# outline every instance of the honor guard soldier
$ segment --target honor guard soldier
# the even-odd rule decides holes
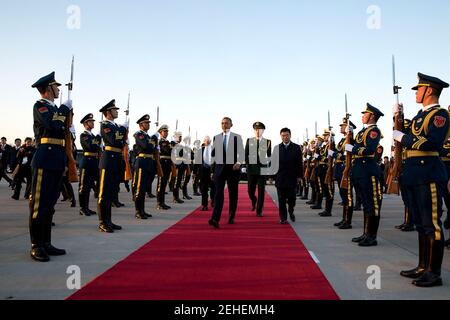
[[[344,136],[336,146],[336,154],[335,175],[335,179],[337,182],[339,189],[339,191],[343,206],[343,216],[342,220],[334,225],[335,226],[342,230],[352,229],[353,205],[353,199],[352,184],[349,178],[349,184],[347,188],[342,188],[341,185],[342,180],[346,162],[346,158],[345,145],[346,137]],[[344,119],[340,125],[340,132],[345,135],[347,126],[350,125],[352,131],[356,129],[356,126],[350,121],[346,118],[342,118]]]
[[[185,172],[187,169],[187,164],[183,161],[185,161],[184,154],[184,149],[181,144],[182,138],[182,133],[178,131],[174,133],[175,143],[172,149],[173,156],[176,161],[175,165],[176,169],[172,174],[174,179],[173,186],[173,203],[184,203],[184,201],[180,199],[179,194],[180,189],[183,184],[183,179]]]
[[[256,137],[247,139],[245,150],[245,162],[247,166],[246,170],[248,179],[248,192],[252,205],[252,211],[256,211],[256,216],[261,217],[263,216],[263,212],[265,192],[265,187],[268,173],[264,174],[264,168],[268,168],[272,150],[271,144],[271,140],[266,139],[262,136],[266,127],[262,122],[254,122],[253,127]],[[258,197],[255,196],[255,191],[258,186]]]
[[[319,165],[318,164],[317,176],[319,187],[319,192],[317,201],[316,205],[311,208],[314,209],[321,209],[323,197],[325,197],[325,210],[319,213],[319,216],[324,217],[328,217],[332,216],[332,208],[334,197],[334,187],[326,183],[326,177],[328,169],[328,158],[330,155],[331,132],[329,129],[325,129],[323,135],[323,142],[319,149],[317,161]]]
[[[450,138],[446,140],[446,141],[441,152],[441,159],[446,167],[447,173],[450,180]],[[444,222],[444,228],[448,230],[449,228],[450,230],[450,215],[449,217],[450,209],[450,193],[448,188],[445,188],[444,199],[445,204],[447,209],[447,216]],[[449,250],[450,243],[450,239],[445,240],[445,245]]]
[[[37,149],[32,161],[32,189],[30,201],[30,221],[29,225],[31,240],[31,257],[35,260],[42,262],[50,261],[49,256],[57,256],[66,254],[66,250],[55,248],[51,243],[51,235],[52,219],[55,205],[59,196],[63,175],[67,165],[67,158],[65,150],[65,138],[67,130],[66,125],[66,120],[72,108],[72,101],[68,100],[58,108],[53,101],[58,98],[60,92],[59,88],[60,84],[55,79],[55,73],[53,72],[39,80],[31,86],[37,89],[43,98],[35,103],[33,110],[34,125],[33,125]]]
[[[167,140],[169,129],[167,125],[163,125],[159,128],[158,132],[160,136],[159,143],[160,161],[162,172],[162,176],[158,177],[157,196],[157,210],[167,210],[172,208],[165,203],[165,197],[166,189],[170,176],[172,168],[172,163],[171,159],[172,147],[169,140]]]
[[[153,216],[151,214],[147,214],[144,209],[146,192],[148,181],[152,175],[155,176],[157,171],[157,166],[159,165],[158,142],[156,135],[150,136],[147,133],[150,126],[150,116],[147,114],[143,116],[136,122],[139,126],[140,130],[135,133],[134,136],[136,143],[135,147],[133,149],[136,153],[136,158],[134,166],[133,190],[135,205],[135,217],[138,219],[146,219]]]
[[[120,126],[114,122],[118,115],[118,107],[116,107],[115,100],[111,100],[108,104],[101,108],[100,111],[104,116],[106,120],[102,121],[100,130],[102,139],[105,145],[100,162],[100,183],[97,210],[99,218],[99,231],[104,232],[111,233],[115,230],[122,230],[121,226],[112,223],[111,214],[112,201],[114,200],[121,179],[123,155],[123,149],[127,139],[128,128],[126,126]]]
[[[79,165],[80,174],[79,191],[80,215],[90,216],[96,214],[96,212],[89,209],[89,200],[91,189],[95,190],[95,185],[98,181],[99,156],[101,155],[101,135],[93,135],[92,131],[95,122],[93,114],[89,113],[79,122],[84,125],[85,131],[80,136],[80,141],[83,151],[83,155],[81,158]]]
[[[400,272],[402,276],[415,279],[412,284],[421,287],[442,286],[441,269],[444,251],[444,236],[441,219],[442,213],[442,201],[448,181],[447,171],[439,156],[442,148],[449,135],[449,112],[439,106],[439,98],[443,88],[448,88],[449,84],[437,78],[418,73],[419,84],[412,89],[416,91],[416,103],[422,104],[422,108],[412,120],[410,130],[403,132],[395,130],[393,135],[395,140],[401,143],[406,149],[406,159],[403,164],[403,171],[402,182],[407,190],[408,209],[411,211],[419,238],[419,265],[414,269]],[[402,109],[402,105],[394,105],[394,116]]]
[[[200,184],[200,178],[201,164],[196,163],[194,162],[195,154],[202,151],[201,150],[201,141],[199,140],[195,140],[193,145],[192,154],[191,160],[193,161],[192,167],[193,185],[193,195],[195,196],[199,196],[203,195],[199,192]]]
[[[308,199],[309,189],[309,185],[308,180],[306,175],[307,169],[308,159],[307,161],[308,147],[308,141],[304,141],[302,148],[303,161],[304,175],[302,178],[300,185],[300,191],[298,196],[299,196],[301,200],[306,200]]]
[[[314,139],[310,139],[308,147],[306,157],[307,164],[305,177],[307,181],[307,183],[310,187],[311,191],[311,200],[310,200],[306,202],[307,205],[311,205],[314,204],[317,198],[315,183],[312,178],[313,178],[314,165],[314,161],[313,155],[314,157],[316,146],[315,148],[316,140]],[[308,200],[308,198],[304,199]]]
[[[191,138],[192,137],[188,136],[183,139],[184,144],[183,147],[183,161],[186,165],[186,169],[183,176],[182,181],[182,187],[183,199],[188,200],[192,200],[192,197],[189,196],[188,191],[188,184],[191,178],[192,166],[192,150],[190,147]]]
[[[379,168],[375,160],[375,154],[381,138],[381,133],[377,125],[377,121],[384,115],[381,111],[369,104],[367,104],[366,110],[362,112],[362,123],[367,126],[361,130],[356,136],[354,145],[346,144],[345,150],[353,153],[353,161],[351,177],[352,182],[355,188],[360,190],[364,213],[364,232],[362,236],[352,239],[352,241],[358,243],[360,247],[377,246],[377,235],[380,219],[380,214],[382,202],[382,190],[379,178]]]

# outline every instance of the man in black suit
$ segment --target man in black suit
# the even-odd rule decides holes
[[[212,168],[216,191],[214,205],[213,217],[209,220],[209,224],[215,228],[219,228],[219,224],[224,202],[224,193],[225,183],[227,183],[229,195],[229,224],[234,224],[235,217],[238,199],[238,186],[241,172],[240,168],[244,158],[244,150],[242,138],[240,135],[230,132],[230,130],[233,125],[230,118],[226,117],[221,120],[222,132],[214,137],[212,156],[214,160]]]
[[[7,171],[7,167],[10,162],[11,152],[12,154],[12,148],[11,146],[7,144],[7,140],[5,136],[1,138],[0,147],[0,182],[3,177],[7,182],[8,182],[11,187],[12,181],[12,179],[8,177],[6,173]]]
[[[287,128],[283,128],[280,132],[282,143],[277,146],[274,151],[274,157],[271,162],[275,162],[278,156],[278,164],[271,166],[273,167],[277,167],[276,180],[275,184],[277,189],[280,220],[280,224],[287,224],[287,214],[289,211],[289,215],[292,222],[295,222],[294,208],[296,203],[296,188],[303,175],[303,170],[302,155],[300,146],[292,142],[291,141],[291,131]],[[289,207],[286,209],[286,201]]]
[[[262,137],[266,126],[261,122],[256,122],[252,125],[255,132],[255,137],[247,139],[245,150],[245,159],[247,168],[246,168],[248,180],[248,193],[252,203],[252,211],[256,210],[256,214],[259,218],[263,216],[263,211],[266,181],[268,172],[265,172],[269,166],[268,166],[271,155],[271,141]],[[255,192],[258,185],[258,197],[255,196]]]

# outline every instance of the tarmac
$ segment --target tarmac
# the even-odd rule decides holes
[[[68,202],[58,202],[54,218],[55,226],[52,233],[52,243],[57,247],[67,249],[67,255],[58,257],[51,257],[50,263],[39,263],[32,260],[29,255],[30,244],[28,226],[29,213],[27,200],[23,199],[16,201],[11,199],[12,192],[4,181],[0,181],[0,299],[15,300],[63,300],[75,292],[67,285],[71,275],[69,271],[71,266],[79,266],[81,273],[81,285],[83,286],[145,244],[200,206],[200,197],[194,197],[183,204],[173,204],[171,194],[166,195],[168,205],[172,206],[172,210],[160,211],[155,209],[156,199],[146,199],[146,211],[154,216],[147,220],[134,219],[134,208],[130,194],[123,190],[119,196],[125,207],[113,209],[113,222],[122,226],[123,230],[110,234],[97,232],[98,220],[97,216],[88,217],[79,215],[79,208],[71,208]],[[346,300],[433,300],[450,299],[450,250],[446,250],[442,270],[443,286],[432,288],[418,288],[412,285],[411,280],[399,276],[400,270],[415,268],[418,259],[417,232],[404,233],[393,227],[403,221],[403,205],[399,196],[384,195],[377,247],[361,248],[350,241],[352,237],[359,236],[362,232],[362,211],[355,212],[352,230],[339,230],[332,224],[341,220],[342,208],[338,204],[340,197],[336,194],[332,217],[324,218],[317,215],[318,211],[310,209],[303,200],[298,200],[295,212],[297,218],[295,223],[291,224],[341,299]],[[268,184],[267,189],[270,196],[276,200],[276,188]],[[96,210],[95,198],[91,194],[90,205],[91,210]],[[379,282],[373,280],[378,274],[373,274],[371,270],[379,271]],[[205,218],[205,228],[208,228],[208,218]],[[239,224],[239,212],[235,221]],[[73,184],[75,192],[78,187]],[[192,186],[188,190],[192,194]]]

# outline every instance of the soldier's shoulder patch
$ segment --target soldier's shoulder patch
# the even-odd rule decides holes
[[[111,129],[107,127],[102,130],[106,133],[108,133],[112,130]]]
[[[144,139],[144,135],[143,134],[139,134],[138,137],[140,139]]]
[[[38,111],[41,113],[45,113],[49,111],[47,107],[43,106],[39,108],[38,107]]]
[[[438,128],[442,128],[446,123],[447,119],[445,117],[441,116],[435,116],[434,118],[434,122],[433,122],[436,127]]]
[[[372,139],[376,139],[378,136],[379,135],[377,131],[376,130],[372,130],[370,133],[370,138]]]

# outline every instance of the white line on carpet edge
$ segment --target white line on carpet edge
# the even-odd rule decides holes
[[[313,251],[308,251],[311,256],[315,262],[316,264],[320,264],[320,262],[316,256]]]

